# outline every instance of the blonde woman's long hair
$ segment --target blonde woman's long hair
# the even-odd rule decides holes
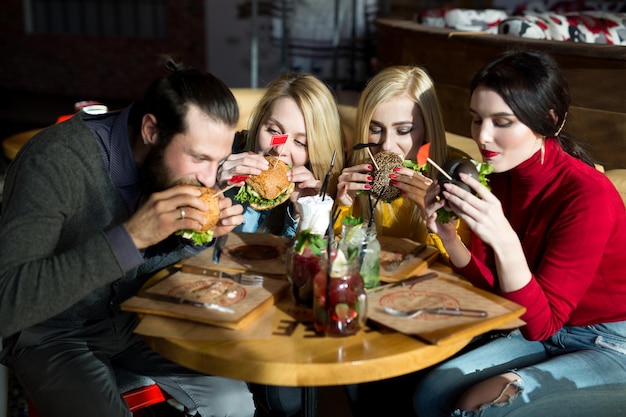
[[[289,72],[278,77],[267,85],[267,90],[255,107],[250,116],[248,123],[247,150],[255,151],[255,139],[257,132],[268,116],[271,105],[279,98],[288,97],[293,98],[304,117],[307,140],[307,149],[309,158],[308,167],[317,179],[323,180],[330,166],[333,152],[336,149],[336,157],[327,188],[327,194],[335,198],[338,177],[344,167],[345,157],[343,134],[341,127],[339,113],[334,95],[325,83],[313,75],[306,73]]]
[[[445,162],[447,155],[447,146],[441,109],[433,81],[425,70],[418,66],[391,66],[382,70],[369,80],[360,97],[357,110],[356,119],[357,134],[355,139],[357,143],[369,143],[370,123],[377,107],[382,103],[403,95],[410,97],[415,103],[419,109],[424,121],[425,131],[425,142],[430,143],[430,158],[440,165]],[[395,211],[390,209],[390,204],[380,201],[377,207],[374,220],[379,227],[382,221],[383,213],[387,216],[395,216]],[[366,150],[352,151],[351,159],[353,164],[367,163],[370,159]],[[414,205],[412,218],[416,222],[422,223],[422,214],[419,207],[409,200],[402,197],[404,201],[403,205]],[[369,202],[367,196],[360,196],[359,200],[362,212],[365,217],[369,217]],[[410,237],[421,240],[425,239],[426,233],[425,226],[412,232]],[[436,171],[431,165],[426,175],[432,178],[436,177]],[[406,155],[408,159],[415,160],[417,155]]]

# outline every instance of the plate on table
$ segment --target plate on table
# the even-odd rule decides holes
[[[403,280],[413,275],[418,275],[439,259],[440,252],[436,247],[419,243],[406,238],[399,238],[381,236],[377,237],[381,245],[380,279],[384,282],[394,282]]]
[[[368,319],[405,334],[413,335],[434,344],[460,337],[472,337],[517,319],[523,313],[524,308],[512,302],[472,286],[468,283],[440,272],[438,277],[417,282],[411,285],[386,288],[380,291],[368,293]],[[484,318],[424,313],[413,317],[398,317],[385,312],[385,306],[398,311],[409,311],[422,308],[438,308],[479,310],[487,313]]]
[[[286,253],[291,244],[291,239],[270,234],[258,233],[233,232],[229,234],[223,249],[222,255],[218,264],[213,264],[213,248],[209,248],[201,253],[181,261],[183,271],[201,273],[204,268],[212,270],[219,269],[229,272],[240,272],[244,271],[252,273],[284,276],[286,272]]]
[[[266,277],[262,286],[250,286],[237,283],[229,279],[209,277],[202,275],[180,271],[176,271],[143,290],[137,295],[125,301],[121,306],[123,310],[168,317],[184,319],[227,328],[236,329],[242,328],[256,319],[286,293],[288,281]],[[196,303],[203,303],[216,304],[228,310],[229,312],[171,301],[162,301],[163,296],[170,298],[183,299]]]

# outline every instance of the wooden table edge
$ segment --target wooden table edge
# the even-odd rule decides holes
[[[328,386],[361,383],[386,379],[419,371],[449,358],[459,352],[477,335],[464,332],[443,339],[437,344],[431,344],[416,337],[389,330],[388,342],[404,342],[405,338],[416,345],[416,349],[404,350],[396,354],[351,361],[300,363],[261,360],[253,355],[247,357],[243,355],[230,357],[212,351],[216,346],[240,347],[239,342],[230,340],[205,342],[193,340],[143,336],[147,344],[154,350],[168,359],[195,371],[254,383],[285,386]],[[523,307],[502,298],[481,290],[482,293],[511,311],[499,320],[500,325],[519,317],[524,311]],[[363,329],[359,334],[342,338],[350,349],[354,347],[347,338],[362,338],[361,344],[366,345],[372,335],[364,334]],[[163,270],[153,276],[144,286],[149,285],[177,270],[179,265],[167,270]],[[263,339],[251,342],[264,346]],[[248,353],[254,353],[254,347],[251,347]],[[285,315],[284,311],[276,314]],[[370,329],[367,331],[378,332]],[[358,367],[358,371],[353,370]]]
[[[391,378],[419,371],[442,361],[442,357],[449,358],[465,347],[473,338],[457,338],[451,341],[436,345],[425,344],[424,348],[364,361],[328,363],[321,367],[319,363],[302,364],[253,361],[245,358],[227,359],[220,355],[214,355],[192,348],[186,340],[149,337],[144,339],[150,347],[166,358],[186,367],[206,374],[219,376],[261,384],[299,387],[310,386],[330,386],[363,383]],[[359,368],[358,372],[348,372],[349,368]],[[403,366],[397,366],[400,360]],[[279,375],[278,379],[273,375]]]

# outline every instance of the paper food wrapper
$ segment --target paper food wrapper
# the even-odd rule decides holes
[[[298,198],[297,202],[300,208],[300,219],[299,230],[310,230],[312,234],[325,235],[330,222],[330,215],[334,202],[332,198],[327,195],[321,196],[316,195]]]
[[[482,329],[492,329],[501,324],[509,323],[520,315],[508,306],[501,305],[502,300],[487,292],[474,287],[466,282],[440,274],[437,278],[427,280],[408,286],[399,286],[368,293],[368,318],[377,323],[406,334],[417,336],[424,340],[436,344],[449,339],[480,333]],[[419,308],[435,308],[440,307],[482,310],[488,313],[486,317],[480,318],[432,314],[424,314],[411,318],[396,317],[383,311],[386,306],[402,311],[407,311]],[[514,304],[507,300],[503,300],[510,304]]]

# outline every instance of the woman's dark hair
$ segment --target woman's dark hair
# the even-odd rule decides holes
[[[166,58],[165,67],[172,72],[169,76],[154,81],[147,89],[142,99],[135,103],[129,116],[129,123],[134,134],[139,132],[144,114],[153,114],[156,119],[161,141],[160,146],[166,146],[174,135],[185,131],[187,127],[185,123],[188,106],[192,104],[197,106],[210,117],[229,126],[235,127],[239,118],[239,111],[236,99],[225,83],[212,74],[199,71],[193,68],[186,68],[175,62],[170,58]]]
[[[470,85],[470,95],[477,87],[482,86],[496,91],[511,109],[518,119],[536,133],[548,137],[554,137],[566,152],[594,167],[594,161],[583,148],[579,145],[574,137],[562,131],[568,113],[571,100],[568,83],[558,63],[550,56],[544,53],[531,51],[509,51],[485,66],[474,75]]]

